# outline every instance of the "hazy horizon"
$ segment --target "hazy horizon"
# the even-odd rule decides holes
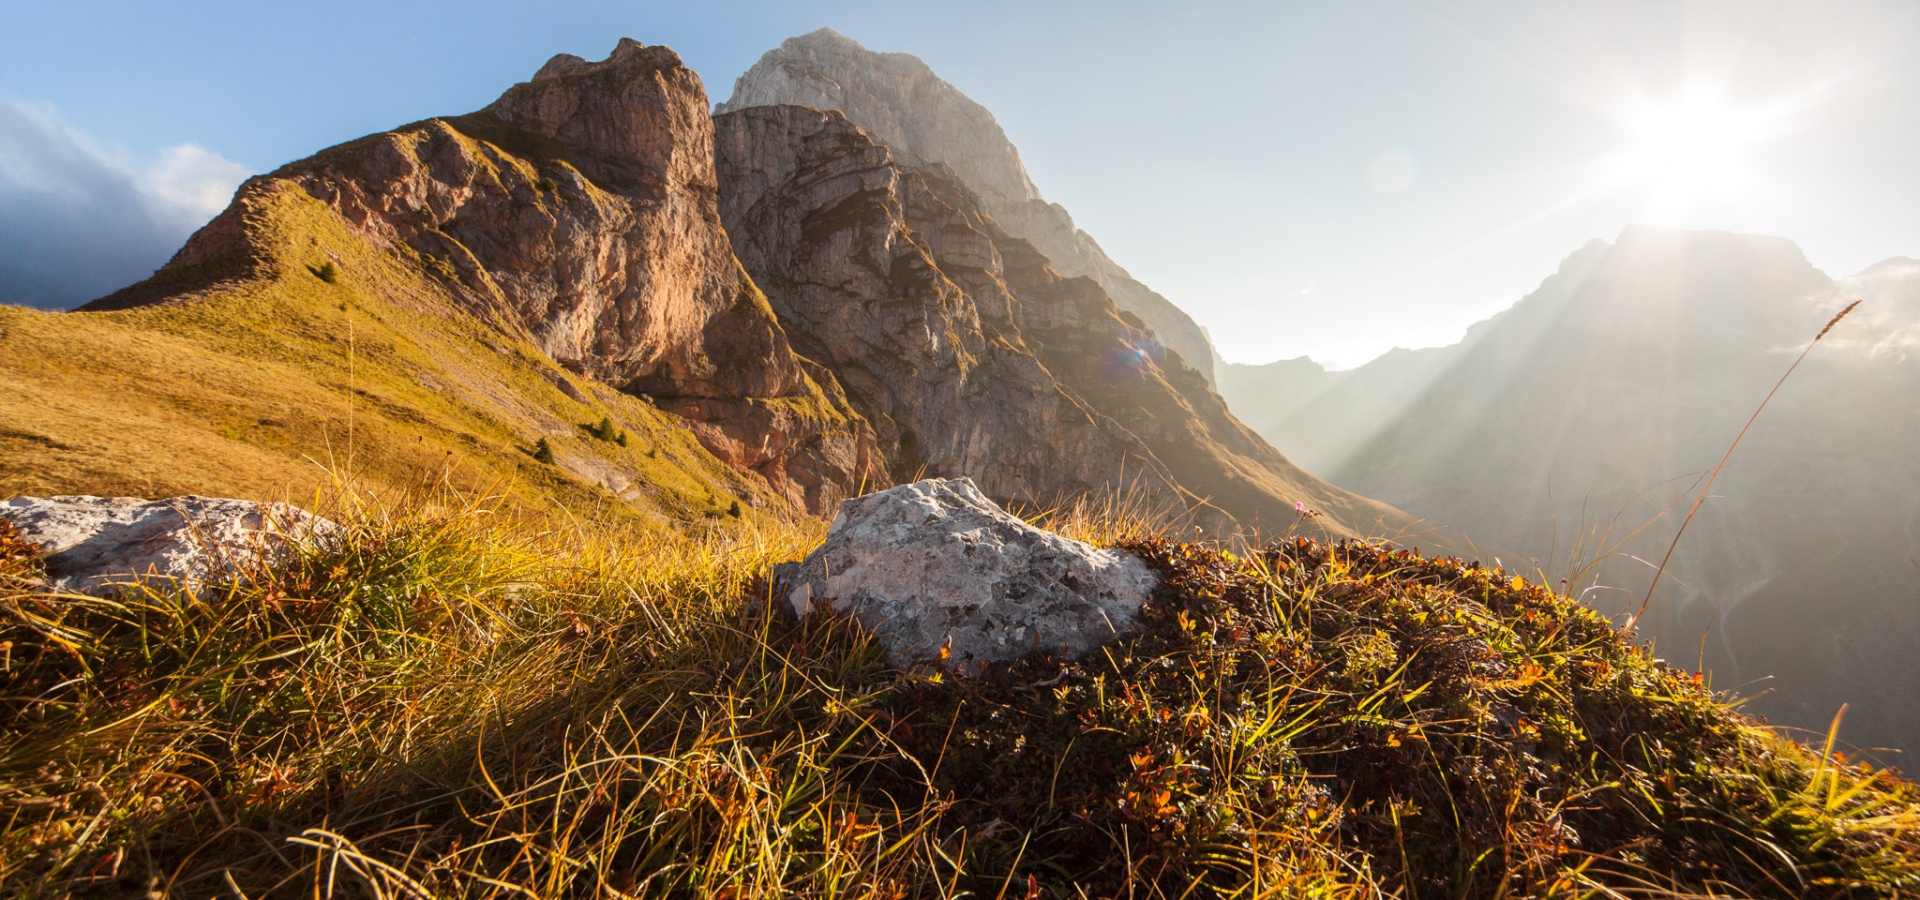
[[[35,279],[69,279],[69,293],[112,289],[159,265],[190,229],[219,209],[238,178],[404,122],[477,109],[559,52],[601,59],[622,35],[675,48],[706,81],[712,101],[725,100],[736,76],[784,38],[829,26],[878,51],[911,53],[997,115],[1045,196],[1064,205],[1119,263],[1207,326],[1225,360],[1256,363],[1305,355],[1347,369],[1394,347],[1441,346],[1533,289],[1571,251],[1633,223],[1772,234],[1795,240],[1815,266],[1838,278],[1893,256],[1920,256],[1920,113],[1900,99],[1920,89],[1920,7],[1901,3],[1461,4],[1370,3],[1326,7],[1208,4],[1172,10],[1141,4],[971,4],[966,12],[867,3],[667,5],[593,2],[531,16],[508,4],[468,4],[456,18],[423,4],[339,4],[322,20],[295,11],[222,4],[167,11],[123,2],[12,10],[0,60],[0,236],[13,248],[0,263],[15,292],[37,290]]]

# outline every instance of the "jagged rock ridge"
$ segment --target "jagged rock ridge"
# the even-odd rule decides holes
[[[1214,351],[1203,331],[1184,311],[1135,279],[1105,253],[1091,236],[1077,228],[1065,208],[1045,200],[1028,176],[1016,149],[989,111],[937,76],[923,61],[906,53],[876,53],[829,28],[786,40],[737,79],[732,97],[716,109],[720,114],[750,107],[788,104],[840,111],[892,149],[903,168],[949,167],[960,182],[977,196],[985,212],[1011,235],[1030,241],[1063,276],[1090,276],[1103,287],[1117,305],[1141,318],[1163,343],[1213,383]]]
[[[1295,521],[1294,504],[1304,502],[1332,514],[1335,533],[1396,531],[1410,523],[1402,514],[1304,475],[1232,417],[1196,371],[1155,354],[1156,342],[1139,320],[1116,306],[1092,278],[1063,278],[1032,245],[1001,230],[972,192],[940,170],[902,168],[891,151],[840,113],[795,106],[757,106],[715,117],[723,215],[738,257],[765,291],[798,349],[835,371],[855,408],[871,423],[898,479],[929,475],[973,477],[989,496],[1045,505],[1091,491],[1125,486],[1168,507],[1202,506],[1242,523],[1281,528]]]

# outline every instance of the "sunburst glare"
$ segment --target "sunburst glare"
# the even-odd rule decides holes
[[[1646,215],[1651,224],[1678,224],[1700,200],[1743,200],[1759,184],[1753,157],[1756,147],[1769,133],[1770,117],[1764,110],[1739,108],[1710,93],[1694,93],[1663,103],[1647,103],[1623,118],[1635,137],[1634,147],[1613,162],[1615,185],[1625,189],[1645,189],[1650,204]]]

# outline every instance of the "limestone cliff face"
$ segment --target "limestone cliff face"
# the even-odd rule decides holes
[[[1124,483],[1170,505],[1199,506],[1217,519],[1282,528],[1295,521],[1296,501],[1330,512],[1335,533],[1392,531],[1408,523],[1400,513],[1306,476],[1231,417],[1201,375],[1164,353],[1139,318],[1118,308],[1093,278],[1061,276],[1032,244],[1002,231],[972,191],[941,171],[904,168],[890,150],[839,113],[795,106],[753,106],[715,117],[721,212],[737,255],[767,296],[800,352],[834,370],[855,408],[872,423],[895,476],[971,476],[990,497],[1044,504]]]
[[[879,472],[871,431],[847,406],[831,376],[797,355],[764,298],[734,258],[720,221],[713,164],[713,129],[701,80],[671,50],[624,40],[607,60],[595,63],[563,54],[478,114],[432,120],[338,146],[248,183],[231,209],[193,238],[168,268],[242,267],[253,252],[244,219],[251,195],[292,185],[332,207],[368,240],[430,272],[452,301],[505,329],[525,333],[541,349],[571,370],[653,399],[662,409],[681,415],[707,448],[732,465],[758,472],[799,508],[825,514]],[[115,297],[118,306],[164,298]]]
[[[1193,319],[1165,298],[1134,279],[1075,224],[1063,206],[1047,202],[1029,179],[1016,150],[990,112],[935,75],[918,57],[897,53],[876,53],[828,28],[790,39],[766,55],[737,80],[732,97],[717,110],[724,113],[750,107],[787,104],[843,111],[848,118],[892,149],[902,167],[916,169],[947,166],[978,199],[985,212],[1008,233],[1031,242],[1063,276],[1090,276],[1122,308],[1140,317],[1161,341],[1212,382],[1214,361],[1211,344]]]

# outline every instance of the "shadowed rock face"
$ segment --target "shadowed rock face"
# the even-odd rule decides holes
[[[891,149],[903,168],[948,167],[956,179],[976,196],[983,211],[1010,235],[1030,241],[1062,275],[1092,277],[1119,307],[1139,317],[1163,343],[1211,383],[1214,372],[1213,348],[1200,328],[1184,311],[1135,279],[1104,253],[1092,237],[1079,230],[1063,206],[1045,200],[1027,175],[1017,151],[989,111],[934,74],[926,64],[910,54],[874,52],[829,28],[790,39],[764,56],[737,80],[732,97],[717,109],[724,113],[757,106],[792,105],[839,111]]]
[[[654,399],[663,409],[682,415],[708,450],[733,465],[758,472],[799,507],[823,515],[879,471],[870,431],[847,408],[831,378],[795,354],[769,306],[734,258],[718,216],[710,116],[701,80],[670,49],[624,40],[607,60],[595,63],[563,54],[478,114],[433,120],[344,144],[247,183],[230,209],[194,237],[169,265],[178,277],[98,301],[88,308],[111,308],[169,299],[167,287],[200,272],[243,272],[256,257],[245,218],[254,195],[291,185],[328,204],[370,241],[432,273],[453,302],[507,330],[526,333],[538,347],[572,370]]]
[[[1203,516],[1280,529],[1295,521],[1295,502],[1330,512],[1334,533],[1373,532],[1405,526],[1402,514],[1307,477],[1234,419],[1198,373],[1163,352],[1139,319],[1118,308],[1092,278],[1063,278],[1031,244],[1003,232],[969,190],[937,170],[903,170],[891,151],[840,114],[793,106],[761,106],[716,117],[721,211],[738,256],[767,296],[800,352],[834,370],[855,408],[872,424],[896,477],[969,475],[992,498],[1044,504],[1125,483],[1155,501],[1180,509],[1206,500]]]

